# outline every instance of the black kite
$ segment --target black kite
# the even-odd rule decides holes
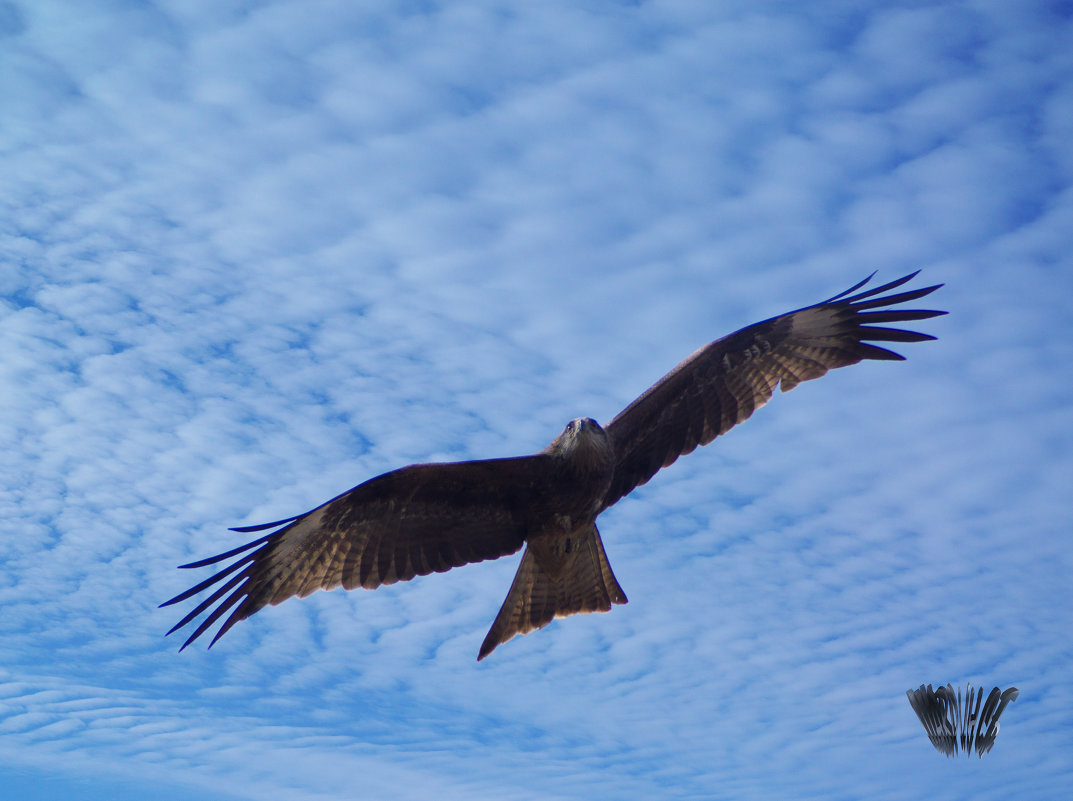
[[[917,273],[854,295],[871,277],[826,301],[760,322],[702,347],[644,393],[603,428],[591,418],[576,419],[540,453],[515,458],[413,465],[373,478],[305,514],[268,524],[232,529],[243,533],[283,527],[241,547],[181,567],[200,568],[243,554],[232,564],[161,606],[183,601],[215,585],[220,585],[167,633],[177,630],[210,609],[183,649],[233,608],[209,646],[234,625],[268,605],[336,587],[368,589],[511,554],[527,546],[509,592],[479,652],[478,661],[512,637],[541,628],[558,616],[605,611],[627,600],[610,567],[595,522],[598,515],[660,470],[741,422],[770,399],[777,385],[785,392],[832,369],[868,359],[900,360],[904,357],[869,342],[915,342],[935,339],[929,335],[880,325],[935,317],[946,312],[887,308],[924,297],[941,285],[876,297],[908,282]]]

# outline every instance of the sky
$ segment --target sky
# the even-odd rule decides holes
[[[55,799],[505,801],[616,799],[1057,799],[1073,784],[1073,509],[1073,258],[1073,5],[1055,0],[803,3],[768,0],[515,3],[495,0],[311,2],[0,0],[0,780],[6,801]],[[900,346],[908,361],[858,364],[780,395],[741,426],[663,471],[599,518],[608,557],[630,602],[607,614],[570,617],[475,660],[516,568],[518,555],[372,591],[324,592],[269,608],[236,626],[210,650],[163,635],[189,607],[157,606],[210,573],[174,568],[245,542],[226,528],[294,516],[375,475],[410,463],[522,455],[540,450],[575,416],[607,421],[696,347],[750,323],[833,296],[873,272],[886,281],[920,268],[913,285],[946,284],[925,303],[950,315],[913,324],[938,341]],[[925,683],[1020,688],[989,755],[947,759],[932,748],[904,693]]]

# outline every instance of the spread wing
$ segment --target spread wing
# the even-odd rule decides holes
[[[160,606],[178,603],[216,585],[214,591],[171,629],[169,634],[206,612],[210,612],[181,647],[186,647],[233,607],[209,647],[232,626],[270,604],[277,604],[293,596],[304,597],[319,589],[362,587],[368,589],[514,553],[523,545],[526,529],[526,509],[542,493],[551,457],[539,454],[517,458],[409,466],[369,480],[304,515],[273,523],[233,529],[244,533],[282,526],[279,530],[225,553],[180,567],[195,568],[215,564],[243,554],[229,566]]]
[[[754,324],[700,348],[632,403],[606,427],[616,448],[615,475],[602,508],[607,508],[658,471],[741,422],[770,400],[776,386],[787,392],[801,382],[820,377],[830,369],[855,364],[864,359],[901,360],[905,357],[870,342],[914,342],[934,339],[931,335],[880,325],[886,323],[918,320],[946,314],[942,311],[893,309],[888,307],[919,299],[938,289],[939,285],[877,297],[910,281],[916,272],[887,284],[855,294],[872,276],[826,301]]]

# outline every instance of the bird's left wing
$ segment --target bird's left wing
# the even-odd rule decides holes
[[[681,456],[708,442],[749,417],[753,411],[769,401],[776,386],[787,392],[802,381],[818,378],[834,368],[855,364],[865,359],[902,360],[903,356],[869,342],[914,342],[935,339],[928,335],[878,324],[918,320],[945,314],[941,311],[884,308],[925,297],[942,285],[938,285],[877,297],[910,281],[917,272],[881,286],[855,294],[872,276],[829,300],[754,324],[702,347],[628,406],[606,428],[617,452],[614,478],[604,502],[605,509]]]
[[[181,647],[185,648],[234,606],[209,647],[232,626],[266,606],[294,596],[304,597],[319,589],[364,587],[368,589],[514,553],[522,546],[526,532],[526,509],[543,491],[549,456],[541,454],[523,457],[451,463],[413,465],[370,480],[301,516],[269,524],[238,528],[242,533],[282,526],[279,530],[223,554],[181,566],[195,569],[242,555],[231,565],[160,606],[178,603],[216,585],[215,593],[206,598],[168,632],[172,633],[203,613],[210,612]]]

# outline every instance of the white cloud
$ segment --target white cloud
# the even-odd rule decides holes
[[[0,4],[0,77],[6,88],[0,132],[0,504],[1,770],[66,777],[108,797],[144,796],[150,783],[183,798],[662,798],[1053,797],[1070,783],[1068,509],[1072,391],[1061,366],[1069,364],[1069,23],[1044,3],[935,4],[915,9],[866,4],[845,13],[777,4],[375,3],[99,4],[81,14],[42,1]],[[504,456],[538,449],[579,413],[606,420],[706,339],[839,291],[878,267],[887,278],[924,266],[919,283],[946,281],[934,304],[953,313],[922,326],[940,341],[906,347],[907,363],[860,365],[778,397],[738,431],[674,465],[600,519],[610,559],[631,603],[609,614],[559,621],[475,664],[476,649],[510,582],[517,556],[370,592],[323,593],[268,609],[236,627],[209,652],[162,639],[178,616],[155,605],[208,573],[173,566],[243,542],[224,528],[297,514],[365,478],[412,461]],[[902,695],[909,686],[945,682],[1021,687],[993,751],[953,784]]]

